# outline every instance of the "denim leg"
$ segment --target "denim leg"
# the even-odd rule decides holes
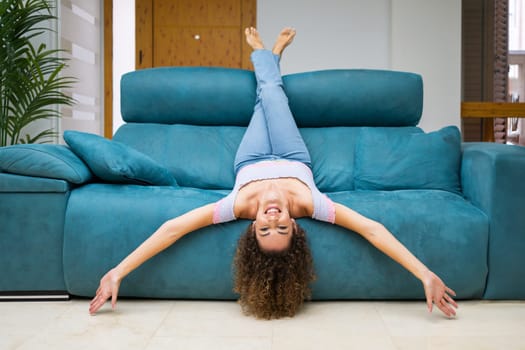
[[[259,100],[254,107],[254,111],[249,124],[245,132],[237,151],[234,164],[235,173],[237,173],[240,168],[251,163],[258,160],[262,160],[266,157],[272,154],[271,146],[263,110]]]
[[[279,66],[280,57],[267,50],[257,50],[252,53],[252,61],[254,65],[257,82],[257,99],[251,120],[239,147],[235,159],[235,173],[243,166],[262,160],[275,159],[280,158],[299,161],[311,167],[311,162],[309,153],[300,134],[288,105],[288,100],[284,92]]]
[[[256,73],[257,86],[256,90],[257,96],[252,117],[239,146],[235,157],[234,166],[235,173],[244,166],[258,161],[272,159],[276,158],[272,154],[272,149],[266,123],[266,119],[262,107],[260,96],[260,81],[258,72],[254,72]],[[279,71],[280,56],[272,54],[274,63]],[[265,73],[261,74],[264,82]],[[278,77],[280,80],[280,71]]]
[[[252,61],[254,65],[259,87],[258,98],[261,103],[265,118],[272,150],[272,154],[280,158],[299,161],[311,167],[311,161],[309,153],[302,137],[298,129],[288,104],[288,99],[284,91],[278,63],[276,63],[275,56],[270,51],[264,50],[257,50],[252,53]]]

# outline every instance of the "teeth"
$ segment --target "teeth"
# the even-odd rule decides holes
[[[266,213],[269,214],[279,213],[279,210],[276,208],[271,208],[269,209],[268,209]]]

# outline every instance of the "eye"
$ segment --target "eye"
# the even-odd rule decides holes
[[[287,230],[288,228],[288,226],[279,226],[279,229],[283,231]]]
[[[264,232],[263,233],[268,231],[270,229],[267,227],[263,227],[259,229],[260,232]]]
[[[259,233],[258,234],[262,237],[264,237],[270,235],[269,229],[268,227],[264,227],[259,229]]]

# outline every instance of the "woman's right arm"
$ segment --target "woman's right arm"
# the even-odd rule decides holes
[[[111,298],[112,307],[115,308],[118,292],[122,279],[139,266],[146,261],[170,246],[183,236],[200,228],[213,224],[213,215],[215,202],[195,209],[187,213],[166,222],[135,250],[104,276],[101,280],[95,296],[90,304],[89,313],[94,314],[100,309],[109,298]]]

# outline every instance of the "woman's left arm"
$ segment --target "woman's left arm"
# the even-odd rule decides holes
[[[454,316],[456,313],[454,308],[458,307],[452,296],[455,296],[455,292],[444,284],[442,280],[430,270],[420,261],[380,223],[365,217],[351,209],[339,203],[334,203],[335,207],[335,224],[343,227],[358,233],[362,236],[377,248],[397,262],[418,278],[423,284],[428,308],[431,313],[433,303],[448,317]]]

